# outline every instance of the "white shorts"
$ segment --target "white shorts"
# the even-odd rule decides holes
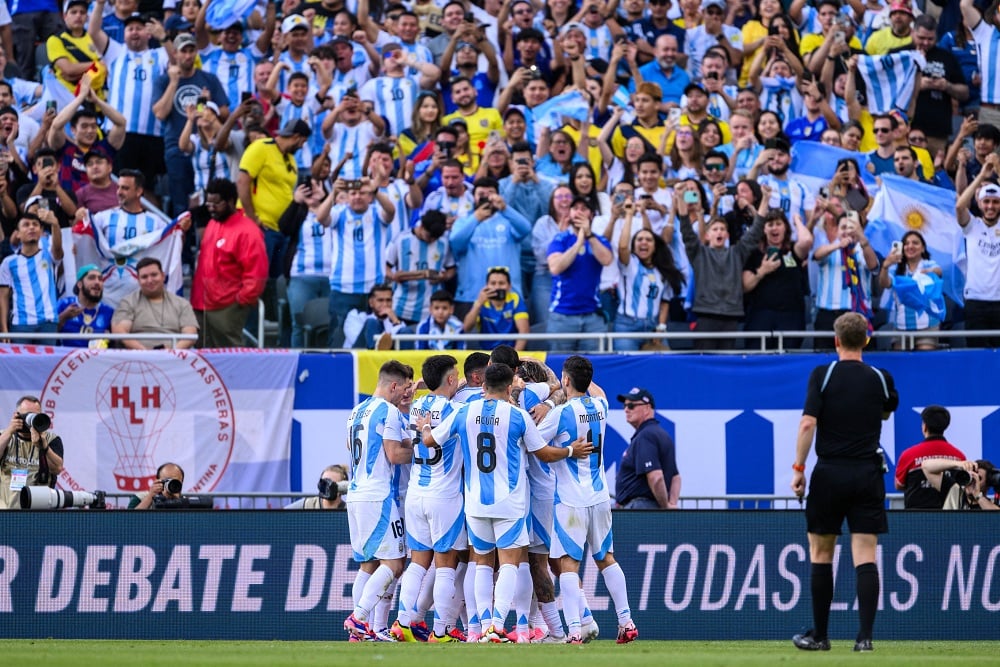
[[[470,546],[479,554],[487,554],[495,548],[506,549],[526,547],[529,542],[527,523],[526,518],[522,517],[515,519],[466,516]]]
[[[382,501],[355,501],[347,504],[350,537],[354,560],[359,563],[374,560],[388,560],[406,557],[405,532],[395,500],[391,496]]]
[[[585,546],[589,546],[592,555],[595,560],[602,560],[608,553],[613,552],[612,517],[610,501],[605,501],[597,505],[584,508],[579,508],[561,504],[555,504],[554,533],[551,550],[551,557],[556,558],[568,555],[578,562],[583,560]]]
[[[467,548],[468,540],[465,525],[464,505],[463,496],[459,495],[449,498],[422,497],[416,494],[410,497],[405,508],[405,523],[407,547],[411,550],[445,553],[452,550],[463,550]]]
[[[529,546],[529,553],[548,554],[551,549],[551,538],[553,527],[553,517],[554,499],[538,500],[531,498],[529,502],[530,514],[530,520],[529,533],[530,537]]]

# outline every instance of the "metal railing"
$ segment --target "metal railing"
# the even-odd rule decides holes
[[[508,341],[597,340],[599,353],[614,352],[613,341],[627,339],[672,341],[717,340],[741,340],[758,342],[736,350],[712,350],[713,353],[745,354],[750,353],[783,353],[813,350],[809,348],[785,348],[787,339],[832,338],[833,331],[791,330],[785,331],[683,332],[634,332],[565,333],[493,334],[471,333],[452,334],[396,334],[392,336],[393,348],[399,350],[401,342],[466,341]],[[1000,337],[1000,330],[954,331],[892,331],[874,331],[873,338],[901,340],[903,350],[914,350],[917,338],[971,338]],[[650,352],[663,353],[675,353],[703,352],[699,350],[662,348]],[[767,349],[767,341],[776,341],[776,349]]]
[[[786,348],[787,339],[799,339],[832,338],[833,331],[791,330],[785,331],[683,332],[635,332],[491,334],[475,333],[447,334],[396,334],[392,335],[393,349],[399,350],[401,343],[448,341],[513,341],[524,340],[530,342],[561,340],[597,340],[599,353],[614,353],[614,341],[628,339],[669,341],[674,340],[690,343],[696,340],[743,340],[748,342],[743,348],[731,350],[695,350],[688,347],[677,349],[665,347],[656,350],[633,352],[629,354],[665,353],[678,354],[709,352],[716,354],[777,354],[813,351],[813,348]],[[127,339],[146,340],[170,340],[174,347],[179,340],[197,341],[198,334],[166,333],[119,334],[105,333],[9,333],[0,334],[0,339],[53,341],[54,346],[61,340],[89,340],[102,339],[115,341]],[[1000,330],[892,331],[874,331],[873,338],[899,340],[902,350],[915,350],[917,338],[933,338],[948,340],[966,338],[974,339],[991,337],[1000,338]],[[263,302],[258,301],[257,337],[249,335],[253,345],[263,349],[266,334]],[[311,351],[351,351],[347,349],[310,348]],[[768,341],[775,341],[777,347],[768,350]]]
[[[8,332],[0,334],[0,339],[8,339],[14,342],[21,340],[34,340],[53,341],[53,345],[58,345],[59,341],[66,340],[108,340],[113,341],[130,340],[170,340],[172,347],[176,347],[177,342],[182,340],[189,341],[198,341],[198,334],[170,333],[123,333],[119,334],[109,333],[56,333]]]
[[[722,496],[681,497],[679,504],[682,510],[799,510],[804,506],[798,497],[773,494],[735,494]],[[280,510],[286,505],[303,498],[315,497],[315,493],[297,492],[269,492],[263,493],[242,492],[238,493],[207,493],[191,494],[214,499],[216,509],[255,509],[262,510],[275,509]],[[108,492],[106,496],[110,509],[125,509],[135,494],[122,492]],[[889,509],[902,509],[903,494],[886,494]]]

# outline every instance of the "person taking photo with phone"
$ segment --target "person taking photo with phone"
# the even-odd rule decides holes
[[[529,319],[526,305],[520,294],[512,289],[510,273],[507,267],[497,267],[489,268],[485,287],[480,290],[479,294],[464,318],[463,329],[469,333],[498,334],[525,333],[530,332]],[[480,342],[480,349],[492,349],[500,345],[509,345],[519,352],[526,348],[527,340],[493,340]]]

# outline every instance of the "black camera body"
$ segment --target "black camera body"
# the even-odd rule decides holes
[[[963,487],[967,486],[972,483],[973,477],[972,473],[962,468],[954,468],[946,471],[946,475],[952,479],[956,485]]]
[[[214,503],[213,499],[209,497],[199,496],[183,496],[176,498],[167,498],[162,495],[156,495],[153,499],[153,508],[173,510],[181,509],[202,510],[209,510],[213,509]]]
[[[992,488],[996,492],[1000,493],[1000,469],[995,469],[988,472],[985,481],[985,488]]]

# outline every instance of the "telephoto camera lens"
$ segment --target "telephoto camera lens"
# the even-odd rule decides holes
[[[24,415],[24,423],[26,428],[32,428],[39,433],[47,431],[51,425],[51,419],[45,413],[31,413]]]
[[[181,493],[182,487],[182,482],[177,479],[170,478],[163,480],[164,487],[164,491],[174,495]]]

